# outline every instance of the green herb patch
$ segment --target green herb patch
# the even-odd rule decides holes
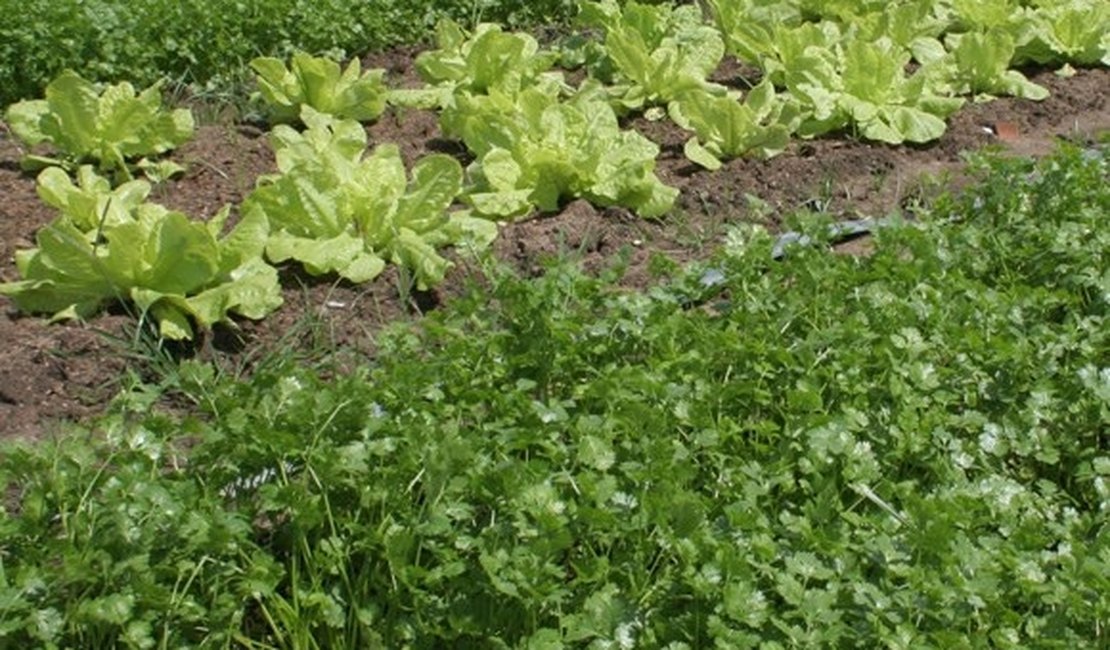
[[[149,411],[151,394],[133,393],[96,431],[33,447],[8,447],[0,457],[0,640],[6,645],[59,647],[500,648],[1093,648],[1105,646],[1110,607],[1109,487],[1110,367],[1108,363],[1110,164],[1104,150],[1067,150],[1041,163],[999,159],[983,163],[984,184],[878,233],[876,252],[865,258],[832,255],[819,247],[790,248],[782,262],[771,261],[772,239],[757,229],[734,230],[718,258],[645,293],[630,294],[563,263],[534,281],[503,274],[419,327],[400,326],[379,341],[379,356],[352,373],[328,376],[284,360],[261,365],[249,379],[236,379],[200,363],[183,364],[174,385],[197,404],[201,416],[182,421]]]
[[[82,2],[58,2],[54,0],[0,0],[0,78],[0,106],[39,95],[43,86],[67,68],[96,81],[114,81],[125,78],[146,86],[166,76],[209,92],[241,84],[246,63],[259,56],[287,56],[298,50],[345,58],[396,44],[421,42],[439,18],[497,21],[516,27],[564,21],[574,13],[574,0],[482,0],[380,0],[358,3],[335,0],[246,0],[229,4],[221,0],[198,0],[186,3],[169,0],[86,0]]]

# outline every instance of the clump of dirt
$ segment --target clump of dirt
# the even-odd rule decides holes
[[[1050,153],[1058,139],[1084,140],[1110,129],[1110,70],[1081,68],[1072,78],[1061,78],[1046,70],[1030,76],[1053,93],[1041,103],[1009,98],[966,107],[951,119],[947,133],[938,141],[924,146],[889,147],[841,136],[794,142],[786,153],[768,161],[739,159],[712,173],[692,165],[681,153],[688,134],[666,120],[631,119],[628,124],[661,145],[658,175],[681,192],[675,211],[663,221],[644,220],[620,208],[598,209],[583,201],[572,201],[556,213],[502,226],[493,254],[527,274],[541,273],[543,258],[558,254],[577,255],[590,270],[604,268],[620,254],[627,256],[626,284],[636,288],[651,282],[650,259],[660,254],[680,263],[705,257],[717,246],[729,224],[757,220],[774,230],[786,214],[815,207],[846,218],[887,215],[960,179],[964,152],[995,145],[1025,156]],[[129,363],[116,340],[128,336],[131,318],[108,312],[85,323],[51,324],[41,318],[19,314],[9,300],[0,297],[0,436],[34,437],[50,430],[52,421],[78,419],[97,413],[116,391],[119,374]],[[264,349],[312,350],[336,345],[348,351],[353,363],[373,352],[381,325],[434,309],[481,275],[480,264],[455,254],[456,265],[444,285],[431,292],[413,292],[404,277],[391,267],[377,281],[359,286],[329,278],[313,278],[294,268],[282,269],[285,307],[262,322],[242,322],[239,331],[217,331],[203,346],[210,353],[242,366]],[[238,205],[261,176],[276,171],[268,139],[255,126],[217,123],[199,128],[195,138],[172,155],[189,169],[183,177],[155,189],[151,199],[200,219],[210,218],[226,204]],[[33,246],[35,231],[54,216],[36,195],[34,177],[19,171],[20,148],[0,123],[0,282],[18,279],[13,257],[16,250]],[[370,145],[397,143],[407,164],[428,153],[448,153],[467,163],[470,157],[459,143],[443,138],[433,112],[409,109],[391,111],[366,129]],[[419,84],[411,63],[417,50],[408,48],[366,57],[367,67],[385,67],[402,86]],[[718,73],[718,80],[744,89],[752,80],[752,71],[734,63]],[[868,249],[866,238],[845,249],[865,253]],[[1005,123],[1005,140],[999,138],[999,123]]]

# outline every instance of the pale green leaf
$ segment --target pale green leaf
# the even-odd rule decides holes
[[[78,158],[99,153],[102,144],[99,136],[100,116],[97,92],[92,84],[70,71],[66,71],[46,87],[46,101],[49,107],[49,112],[45,114],[40,124],[42,132],[47,136],[47,140],[64,151]]]
[[[384,70],[371,70],[363,74],[358,59],[353,59],[343,71],[337,62],[324,57],[314,57],[299,50],[293,54],[288,69],[282,61],[271,57],[260,57],[251,61],[250,66],[255,71],[260,95],[267,105],[271,118],[277,121],[292,121],[303,117],[303,109],[308,106],[318,112],[362,122],[374,120],[384,112],[388,90],[384,83]]]
[[[442,226],[447,220],[445,212],[461,191],[463,176],[462,166],[455,159],[443,154],[433,154],[422,158],[412,169],[412,179],[408,191],[398,202],[394,226],[408,229],[416,233],[422,233]]]
[[[95,160],[100,170],[113,172],[129,181],[131,159],[167,152],[192,137],[194,125],[191,113],[186,108],[168,112],[161,108],[161,94],[157,83],[137,95],[133,86],[126,82],[108,86],[99,94],[95,86],[69,70],[47,85],[45,102],[26,102],[14,105],[8,112],[14,132],[31,143],[47,142],[57,150],[59,161],[45,160],[49,164],[75,165],[87,159]],[[23,162],[30,168],[41,168],[40,157],[28,154]]]
[[[266,247],[267,257],[276,262],[292,259],[301,262],[310,274],[317,275],[334,272],[355,283],[368,281],[380,274],[384,267],[384,262],[377,256],[367,250],[364,241],[360,238],[345,232],[329,238],[314,238],[295,236],[283,231],[279,231],[271,234]]]
[[[207,328],[226,319],[228,311],[253,319],[260,319],[277,309],[283,302],[276,269],[266,263],[260,258],[251,258],[233,270],[225,282],[186,298],[190,312],[201,326]]]
[[[89,317],[104,301],[118,296],[129,287],[118,285],[82,232],[67,222],[55,222],[39,230],[36,236],[38,248],[22,252],[16,258],[22,281],[0,284],[0,293],[11,297],[20,310],[31,313],[60,314],[67,311],[78,317]]]
[[[43,131],[42,123],[50,111],[49,104],[44,100],[24,100],[11,105],[5,113],[5,119],[12,132],[21,140],[29,146],[36,145],[47,140],[49,136]]]
[[[270,225],[264,213],[255,207],[241,213],[239,220],[230,233],[220,239],[220,274],[228,274],[241,265],[249,262],[253,259],[262,257],[269,234]],[[219,213],[222,218],[214,218],[207,223],[211,237],[220,238],[223,220],[229,215],[229,206]]]
[[[37,178],[36,190],[43,201],[58,210],[77,227],[87,233],[133,220],[131,212],[145,201],[151,190],[150,184],[141,180],[127,182],[113,189],[107,179],[96,174],[91,165],[78,168],[76,185],[65,171],[57,167],[51,167],[42,171]]]
[[[497,219],[506,219],[510,220],[525,216],[530,212],[533,206],[530,199],[531,191],[527,189],[521,190],[503,190],[488,192],[475,192],[467,195],[467,201],[478,214]]]
[[[132,279],[133,283],[140,286],[154,288],[165,293],[189,294],[203,287],[215,277],[219,270],[219,253],[216,242],[203,224],[189,219],[181,212],[169,212],[148,228],[139,223],[121,225],[111,230],[107,235],[109,239],[107,265]],[[131,258],[137,248],[140,255]]]
[[[396,264],[412,270],[415,274],[417,289],[425,290],[442,282],[445,274],[451,263],[437,253],[434,247],[418,234],[406,228],[401,228],[389,245],[389,253],[391,261]]]
[[[687,158],[693,162],[709,170],[713,171],[721,168],[722,162],[708,150],[704,146],[700,144],[697,138],[690,138],[684,146],[684,153]]]

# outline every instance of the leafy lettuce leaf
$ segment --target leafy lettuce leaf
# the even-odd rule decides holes
[[[851,25],[855,30],[854,36],[869,41],[877,41],[884,37],[890,39],[893,44],[911,52],[915,61],[921,64],[926,64],[941,58],[947,53],[940,39],[949,25],[949,19],[945,14],[943,5],[932,0],[912,0],[907,2],[886,3],[881,10],[862,16]]]
[[[205,330],[220,322],[229,322],[230,312],[258,319],[275,310],[282,302],[276,271],[260,258],[266,235],[266,221],[247,215],[226,237],[220,237],[230,209],[207,223],[195,222],[179,212],[168,211],[152,204],[143,204],[147,209],[133,209],[132,219],[102,224],[93,240],[69,218],[60,217],[36,233],[37,248],[16,252],[16,263],[23,280],[0,284],[0,294],[10,296],[21,311],[51,314],[53,319],[87,318],[109,301],[131,302],[157,322],[162,336],[168,339],[192,339],[193,323]]]
[[[288,69],[282,60],[270,57],[259,57],[250,62],[251,68],[255,71],[259,94],[265,101],[272,119],[281,123],[299,120],[302,106],[307,105],[320,112],[365,123],[377,119],[385,110],[388,93],[384,80],[385,70],[378,69],[362,72],[358,59],[353,59],[342,72],[338,63],[328,58],[312,56],[303,52],[297,52],[292,55]]]
[[[308,107],[302,109],[301,121],[307,128],[301,131],[286,125],[275,126],[270,135],[279,172],[287,173],[299,167],[314,166],[324,166],[338,173],[355,169],[366,151],[367,141],[366,131],[357,121],[338,119]]]
[[[409,179],[396,144],[383,144],[363,158],[366,134],[356,123],[338,120],[305,108],[302,119],[310,127],[301,135],[291,129],[275,130],[272,140],[282,173],[267,179],[244,201],[243,212],[266,219],[272,229],[266,244],[266,255],[275,262],[297,260],[312,274],[335,273],[353,282],[366,282],[380,275],[388,261],[413,271],[418,288],[425,289],[442,281],[451,264],[437,250],[446,246],[484,248],[496,237],[496,224],[464,213],[447,212],[462,188],[463,172],[461,165],[450,156],[434,154],[417,161]],[[360,141],[359,152],[354,151],[355,141]]]
[[[788,145],[791,133],[796,126],[798,113],[796,107],[776,95],[773,85],[765,81],[754,88],[743,103],[729,97],[721,97],[699,92],[691,93],[671,104],[670,115],[677,124],[697,134],[685,144],[685,155],[692,161],[710,170],[720,169],[723,160],[750,154],[765,158],[780,154]]]
[[[830,21],[804,22],[800,6],[790,2],[760,2],[756,0],[706,0],[718,28],[724,36],[728,52],[742,61],[757,67],[763,72],[763,76],[780,88],[784,86],[786,70],[794,67],[794,62],[810,47],[835,48],[843,38],[841,26]]]
[[[856,23],[880,12],[885,8],[905,1],[891,2],[887,0],[796,0],[790,4],[796,4],[803,18],[808,21],[828,20],[844,23]]]
[[[852,126],[864,138],[894,144],[931,141],[940,137],[946,129],[945,119],[962,105],[962,100],[948,96],[934,83],[935,77],[922,71],[906,76],[905,67],[912,55],[887,39],[872,42],[861,39],[849,39],[838,48],[808,47],[785,74],[786,86],[805,114],[797,130],[804,138]]]
[[[57,165],[71,171],[84,162],[94,163],[101,173],[113,173],[117,179],[130,180],[135,167],[150,169],[162,178],[182,169],[172,163],[159,165],[143,158],[170,151],[191,138],[194,131],[193,117],[188,109],[163,110],[159,83],[139,93],[127,82],[109,86],[100,93],[95,85],[71,71],[66,71],[46,87],[45,99],[20,101],[6,111],[6,119],[15,135],[27,145],[49,144],[56,150],[58,158],[29,155],[22,162],[27,169],[40,169],[46,166]]]
[[[614,109],[596,94],[585,93],[565,102],[538,89],[527,89],[512,97],[494,92],[487,96],[461,99],[453,126],[478,159],[468,170],[475,187],[465,198],[479,215],[501,219],[522,217],[535,208],[544,211],[555,211],[564,199],[581,197],[601,206],[622,205],[645,217],[660,217],[672,207],[678,191],[663,184],[654,174],[658,146],[637,132],[621,130]]]
[[[1100,0],[1064,0],[1039,7],[1037,11],[1027,13],[1028,18],[1017,31],[1015,61],[1021,63],[1030,61],[1042,65],[1066,63],[1080,65],[1097,65],[1110,66],[1110,5]]]
[[[955,92],[975,95],[978,100],[990,99],[997,95],[1009,95],[1034,100],[1043,100],[1049,96],[1049,90],[1030,81],[1018,71],[1009,69],[1016,50],[1015,39],[1008,33],[1000,29],[993,29],[986,32],[972,32],[949,36],[950,55],[942,62]]]
[[[37,193],[43,201],[60,212],[59,218],[68,219],[75,227],[95,238],[98,230],[131,221],[135,210],[144,204],[151,191],[151,184],[140,179],[127,182],[113,189],[108,179],[96,174],[92,166],[84,165],[77,169],[76,184],[65,171],[58,167],[49,167],[41,172],[37,179]]]
[[[955,33],[970,32],[981,32],[996,29],[1009,30],[1021,21],[1023,14],[1021,5],[1025,3],[1014,0],[947,0],[948,9],[951,13],[950,30]]]
[[[594,63],[595,76],[601,68],[612,70],[615,74],[599,76],[607,83],[615,108],[637,110],[645,107],[664,105],[693,90],[723,95],[726,88],[708,81],[708,77],[716,70],[725,52],[725,45],[719,31],[703,22],[699,7],[691,5],[675,7],[628,2],[621,5],[615,0],[580,3],[579,22],[588,27],[600,29],[605,33],[604,46],[608,61]]]
[[[478,95],[496,91],[513,94],[536,84],[562,86],[562,73],[550,72],[559,55],[542,50],[534,37],[524,33],[507,33],[497,24],[480,22],[470,34],[453,21],[445,19],[439,22],[436,29],[437,49],[426,51],[417,56],[414,66],[428,86],[418,89],[398,89],[391,92],[390,101],[399,105],[427,108],[446,108],[451,106],[453,97],[460,93]]]

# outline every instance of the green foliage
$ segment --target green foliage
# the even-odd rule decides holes
[[[893,5],[904,4],[904,1],[887,2],[883,0],[796,0],[790,4],[796,5],[800,15],[803,19],[809,21],[832,20],[845,23],[852,23],[864,17],[878,13]]]
[[[807,113],[797,131],[804,136],[812,136],[852,126],[865,138],[893,144],[908,142],[925,142],[939,138],[946,129],[944,119],[961,107],[962,100],[941,94],[939,89],[933,87],[934,78],[921,71],[909,76],[904,72],[911,55],[888,40],[869,42],[859,39],[849,39],[836,49],[806,48],[785,73],[785,86]]]
[[[616,0],[581,1],[578,20],[583,26],[600,30],[604,35],[604,59],[592,62],[593,73],[610,86],[606,88],[617,108],[625,110],[664,105],[693,90],[723,95],[726,88],[709,82],[708,77],[718,66],[725,52],[725,45],[718,31],[703,21],[700,9],[692,5],[673,7],[666,5],[651,5],[629,2],[622,7]]]
[[[299,119],[302,106],[309,106],[319,112],[367,123],[379,117],[385,111],[387,91],[384,80],[385,70],[370,70],[363,74],[358,60],[354,58],[342,72],[338,63],[323,57],[315,57],[303,52],[294,52],[288,69],[282,60],[270,57],[260,57],[251,61],[250,66],[255,72],[260,94],[272,119],[283,123]]]
[[[36,233],[37,248],[16,252],[16,264],[22,280],[0,284],[0,294],[8,295],[23,312],[51,314],[53,319],[86,318],[111,301],[134,303],[141,315],[157,321],[161,336],[168,339],[191,339],[194,333],[191,321],[205,329],[229,320],[229,311],[251,318],[262,318],[282,303],[276,271],[260,259],[268,230],[265,221],[246,215],[227,236],[222,233],[230,208],[204,224],[145,200],[151,188],[145,181],[133,181],[112,191],[107,182],[85,167],[78,171],[79,185],[73,185],[65,174],[56,168],[44,170],[39,179],[39,191],[47,202],[60,210],[59,217]]]
[[[456,94],[481,95],[496,91],[515,95],[527,86],[561,84],[561,75],[548,72],[557,57],[552,53],[541,50],[535,38],[525,33],[505,33],[499,25],[487,23],[478,24],[470,34],[453,21],[445,20],[436,25],[437,49],[427,50],[416,57],[415,67],[429,87],[414,90],[400,89],[393,91],[391,100],[397,104],[451,109]]]
[[[569,91],[560,72],[549,72],[557,57],[554,53],[541,50],[536,40],[527,34],[505,34],[499,25],[481,24],[470,35],[453,22],[441,22],[437,30],[438,49],[423,53],[415,60],[419,72],[431,86],[417,91],[394,91],[404,102],[441,107],[440,123],[445,135],[460,138],[478,159],[467,171],[473,185],[465,198],[479,215],[494,218],[519,218],[534,210],[555,211],[565,198],[584,197],[604,205],[620,203],[658,215],[674,200],[652,174],[657,147],[635,132],[620,130],[613,110],[595,101],[587,107],[585,92],[569,103],[563,103],[560,96]]]
[[[65,171],[57,167],[50,167],[42,171],[37,178],[37,192],[43,202],[59,211],[61,216],[83,232],[94,232],[105,226],[113,226],[130,221],[135,210],[145,203],[151,189],[150,183],[142,180],[135,180],[124,183],[113,189],[108,180],[95,172],[93,166],[83,165],[76,170],[76,184]]]
[[[714,15],[719,27],[726,36],[729,51],[743,61],[759,67],[763,71],[765,78],[779,87],[785,87],[785,73],[796,68],[798,59],[809,53],[811,48],[819,52],[831,52],[838,48],[844,37],[842,25],[827,20],[819,23],[801,22],[799,17],[772,11],[752,17],[738,10],[737,6],[726,0],[715,0],[710,4],[715,7]]]
[[[364,282],[379,276],[387,260],[412,271],[421,290],[441,282],[450,264],[436,249],[451,245],[485,248],[496,236],[496,224],[464,214],[446,212],[462,188],[463,170],[456,160],[440,153],[427,156],[416,163],[409,182],[397,145],[382,144],[364,159],[366,133],[356,121],[336,119],[305,106],[301,118],[308,128],[303,134],[281,124],[270,135],[281,174],[266,180],[244,201],[243,213],[269,222],[271,231],[265,249],[272,261],[299,260],[312,275],[333,272],[354,282]]]
[[[1012,27],[1022,19],[1021,5],[1026,4],[1021,0],[947,0],[951,17],[952,30],[959,32],[970,31],[987,31],[993,29],[1007,29]]]
[[[912,0],[885,4],[880,11],[869,13],[859,18],[851,24],[856,30],[856,36],[865,40],[877,40],[884,37],[888,38],[896,45],[911,52],[915,61],[924,65],[944,55],[945,51],[940,39],[949,26],[945,5],[934,0]]]
[[[760,54],[769,51],[773,45],[769,40],[767,34],[776,27],[797,27],[802,23],[800,9],[788,2],[758,2],[750,0],[705,0],[704,4],[711,19],[718,29],[726,44],[726,51],[753,65],[760,65]],[[749,41],[755,41],[750,46]]]
[[[37,442],[35,447],[6,449],[0,464],[0,484],[20,486],[16,510],[8,499],[0,511],[4,564],[0,576],[0,600],[3,604],[0,633],[2,645],[20,642],[35,647],[103,647],[150,648],[156,638],[175,648],[206,639],[213,647],[231,640],[228,627],[241,612],[242,598],[250,595],[249,576],[241,575],[241,563],[251,557],[250,522],[241,514],[227,510],[177,465],[183,459],[165,441],[183,432],[177,423],[161,417],[148,417],[139,428],[118,419],[103,422],[104,440],[76,439]],[[85,504],[115,502],[121,508],[88,508]]]
[[[634,130],[621,130],[614,110],[604,100],[586,93],[564,103],[555,95],[533,88],[512,96],[495,92],[487,96],[460,95],[449,125],[478,158],[468,171],[475,185],[466,198],[478,214],[501,218],[522,217],[535,208],[544,211],[555,211],[564,199],[580,197],[602,206],[623,205],[646,217],[659,217],[670,209],[679,192],[663,184],[654,173],[658,146]]]
[[[1110,6],[1096,0],[1065,0],[1065,1],[1041,3],[1038,11],[1030,13],[1020,29],[1018,37],[1019,47],[1014,57],[1019,61],[1031,61],[1042,64],[1049,64],[1063,62],[1081,65],[1097,65],[1110,66]]]
[[[524,3],[517,0],[391,0],[352,3],[339,0],[244,0],[230,4],[213,0],[183,3],[167,0],[57,2],[53,0],[0,0],[0,14],[8,19],[0,23],[0,105],[40,95],[44,85],[68,68],[87,78],[107,82],[125,78],[144,86],[166,77],[201,90],[232,89],[241,93],[245,63],[259,56],[284,58],[298,50],[342,59],[395,44],[425,42],[439,20],[452,19],[469,26],[484,22],[515,29],[562,23],[576,15],[578,0],[542,0]],[[1007,29],[1018,45],[1017,60],[1042,63],[1105,64],[1110,50],[1105,3],[1097,0],[1055,0],[1051,2],[1017,2],[1013,0],[903,0],[899,2],[854,2],[846,0],[706,0],[703,5],[709,8],[730,51],[747,60],[754,44],[767,45],[765,31],[809,25],[853,24],[875,39],[883,34],[918,56],[934,48],[939,31],[983,31],[993,28]],[[696,16],[692,6],[680,8],[679,13]],[[707,44],[718,38],[704,31]]]
[[[680,648],[891,647],[1094,648],[1106,645],[1110,564],[1105,522],[1110,468],[1104,441],[1110,410],[1107,156],[1104,149],[1066,150],[1044,162],[977,159],[984,184],[880,233],[873,255],[853,259],[806,247],[772,263],[770,237],[756,229],[735,229],[716,258],[643,293],[629,293],[563,265],[532,281],[501,273],[417,327],[400,325],[377,340],[378,355],[358,368],[318,372],[283,359],[257,365],[250,377],[228,377],[201,363],[182,364],[173,385],[201,410],[199,420],[161,416],[146,393],[126,394],[93,435],[0,452],[0,645],[7,647],[649,647]],[[443,246],[483,247],[497,234],[493,222],[449,209],[460,194],[477,215],[510,219],[578,197],[659,217],[678,194],[654,176],[655,144],[620,126],[614,109],[667,103],[675,120],[696,132],[686,155],[708,168],[744,152],[772,155],[798,121],[805,136],[845,127],[886,143],[939,137],[960,93],[1040,93],[1009,68],[1014,61],[1107,63],[1106,10],[1088,0],[990,1],[709,0],[722,35],[701,23],[695,8],[584,2],[582,20],[605,33],[605,49],[580,50],[594,76],[573,98],[535,37],[439,21],[438,47],[417,63],[432,88],[391,94],[393,102],[441,106],[444,131],[463,140],[477,158],[466,171],[450,156],[429,155],[407,171],[393,144],[366,153],[366,133],[348,111],[381,112],[382,80],[300,55],[289,72],[278,59],[256,59],[267,92],[308,130],[278,126],[271,135],[280,174],[262,180],[226,236],[227,211],[205,224],[147,202],[146,181],[112,184],[80,161],[94,158],[126,178],[130,159],[174,146],[166,128],[101,146],[101,136],[148,121],[181,133],[184,121],[160,122],[155,92],[113,87],[127,120],[71,72],[45,102],[16,104],[7,119],[30,140],[73,147],[70,172],[49,168],[39,176],[39,196],[61,213],[16,260],[23,280],[0,285],[22,310],[82,318],[109,301],[131,302],[169,338],[185,338],[235,313],[258,318],[281,303],[275,272],[260,255],[363,282],[395,262],[423,288],[443,280]],[[236,2],[24,2],[17,9],[0,4],[0,87],[17,95],[68,64],[95,79],[171,74],[188,81],[212,79],[258,56],[325,51],[333,58],[424,31],[442,17],[529,20],[568,9],[564,0],[514,6],[491,2]],[[762,69],[766,80],[740,104],[705,80],[727,49]]]
[[[909,0],[891,3],[854,3],[837,0],[707,0],[707,10],[724,36],[728,51],[763,70],[764,79],[787,91],[806,113],[798,131],[803,137],[849,128],[866,138],[892,144],[932,141],[944,133],[946,117],[962,105],[958,96],[972,95],[979,101],[1006,94],[1036,100],[1047,98],[1047,90],[1029,81],[1011,66],[1020,62],[1093,64],[1106,61],[1110,46],[1110,12],[1104,4],[1082,0],[1024,3],[1007,0],[937,2],[933,0]],[[919,64],[911,76],[904,71],[911,60]],[[703,152],[693,152],[709,163]]]
[[[766,158],[776,155],[786,148],[798,117],[796,107],[776,95],[772,84],[764,81],[750,92],[743,103],[729,97],[717,97],[701,92],[690,93],[672,103],[670,113],[673,121],[697,134],[684,145],[687,158],[708,169],[713,170],[720,168],[722,158],[735,158],[749,153]]]
[[[5,116],[14,134],[29,146],[47,143],[54,148],[60,158],[47,158],[29,154],[23,160],[24,166],[34,170],[56,164],[72,169],[84,162],[95,162],[101,172],[113,173],[127,180],[131,180],[131,166],[145,168],[164,178],[182,169],[178,166],[153,163],[143,158],[172,150],[192,137],[194,128],[193,117],[188,109],[163,110],[159,84],[154,85],[139,93],[127,81],[101,89],[70,71],[66,71],[47,86],[44,100],[24,100],[9,107]]]
[[[1043,100],[1049,96],[1048,90],[1030,81],[1018,71],[1009,69],[1015,53],[1015,41],[1009,34],[999,29],[983,33],[974,32],[950,36],[949,41],[950,57],[939,61],[936,65],[947,67],[947,77],[959,94],[972,94],[978,97],[990,98],[994,95],[1010,95],[1033,100]]]
[[[1067,150],[1041,163],[993,158],[975,161],[984,183],[921,214],[918,221],[883,229],[870,257],[835,256],[817,247],[791,249],[782,262],[771,261],[772,238],[757,229],[735,229],[717,260],[643,293],[628,293],[562,265],[531,281],[503,274],[418,327],[399,326],[379,339],[379,356],[353,371],[319,373],[280,359],[260,364],[248,379],[225,376],[195,361],[181,367],[176,385],[203,408],[205,418],[177,423],[129,400],[97,428],[104,434],[6,450],[0,456],[0,484],[7,487],[0,517],[0,639],[5,645],[76,647],[531,647],[647,647],[674,648],[897,647],[1098,648],[1106,645],[1110,564],[1105,522],[1110,464],[1104,445],[1110,398],[1106,215],[1110,209],[1106,150]]]
[[[708,3],[714,20],[725,35],[729,50],[742,60],[760,67],[766,80],[783,89],[804,113],[797,132],[805,137],[848,128],[868,139],[894,144],[932,141],[945,132],[945,119],[962,105],[947,75],[937,73],[946,52],[939,38],[951,24],[934,1],[920,1],[861,5],[852,3],[761,2],[754,0],[712,0]],[[905,71],[912,58],[925,66],[909,76]]]
[[[0,83],[0,107],[21,99],[39,96],[44,85],[69,67],[90,80],[111,81],[126,78],[144,86],[166,77],[202,88],[226,87],[240,81],[247,62],[259,56],[286,57],[298,50],[344,58],[397,44],[422,42],[440,18],[452,18],[470,24],[483,20],[520,28],[558,23],[573,15],[574,0],[477,0],[379,0],[363,2],[340,0],[243,0],[229,4],[221,0],[86,0],[82,2],[47,0],[0,0]]]

